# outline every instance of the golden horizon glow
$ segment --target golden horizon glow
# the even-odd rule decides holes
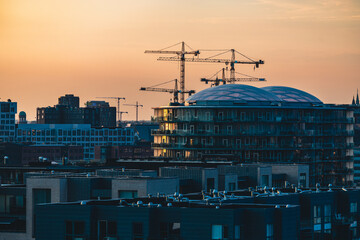
[[[86,0],[35,0],[31,1],[11,0],[0,0],[0,74],[2,86],[0,93],[1,100],[11,99],[18,102],[18,112],[25,111],[30,121],[36,118],[36,107],[52,106],[57,103],[58,97],[71,93],[80,97],[81,103],[104,96],[126,97],[126,103],[134,103],[138,101],[145,106],[140,111],[140,119],[149,119],[153,112],[152,107],[167,104],[171,96],[165,93],[145,92],[138,91],[141,86],[149,86],[179,77],[178,63],[156,61],[158,55],[144,54],[145,49],[160,49],[185,40],[193,49],[228,49],[233,48],[255,59],[265,59],[265,64],[255,71],[249,66],[237,66],[237,71],[254,76],[268,78],[266,83],[243,83],[256,86],[283,85],[307,91],[326,103],[350,103],[360,84],[360,2],[356,0],[306,0],[299,2],[281,0],[225,1],[171,1],[159,0],[149,1],[141,0],[132,2],[111,0],[104,1]],[[186,67],[186,88],[199,91],[209,86],[199,82],[200,77],[209,77],[224,66],[219,64],[189,63]],[[124,115],[123,119],[128,120],[135,119],[135,109],[123,106],[122,110],[128,111],[130,115]],[[115,107],[116,102],[109,101]]]

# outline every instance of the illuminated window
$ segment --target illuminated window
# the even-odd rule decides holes
[[[227,239],[228,237],[228,227],[225,225],[212,225],[211,239],[214,240],[218,240]]]

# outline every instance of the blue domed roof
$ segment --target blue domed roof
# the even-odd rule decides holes
[[[26,118],[26,113],[23,111],[22,110],[19,114],[19,116],[25,116]]]
[[[206,89],[199,92],[193,95],[186,100],[187,102],[204,101],[229,101],[252,102],[281,102],[282,100],[272,93],[259,88],[247,85],[239,84],[225,84],[227,85],[222,85]]]
[[[266,87],[260,88],[279,97],[282,101],[292,103],[311,103],[320,104],[324,103],[314,96],[306,92],[293,88],[281,86],[268,86],[270,87]]]

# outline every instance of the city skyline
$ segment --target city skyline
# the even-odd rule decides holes
[[[265,60],[265,64],[255,71],[249,66],[238,66],[236,71],[258,77],[265,77],[268,81],[264,83],[243,83],[259,87],[283,85],[300,89],[316,96],[325,103],[350,104],[353,96],[359,86],[360,64],[360,3],[354,0],[338,1],[304,1],[297,3],[278,0],[238,1],[207,1],[206,5],[200,1],[169,2],[160,0],[148,2],[143,0],[125,4],[118,1],[50,1],[38,0],[30,2],[0,0],[0,75],[3,85],[0,91],[1,102],[9,98],[18,103],[18,112],[25,111],[29,120],[35,120],[37,107],[54,106],[59,97],[69,93],[80,97],[80,105],[97,97],[126,97],[126,103],[133,103],[137,101],[145,106],[139,111],[139,118],[149,120],[153,113],[152,107],[168,104],[171,95],[166,93],[140,92],[138,88],[154,85],[179,77],[178,63],[156,61],[158,55],[143,54],[146,49],[160,49],[184,41],[194,49],[225,49],[234,48],[252,58]],[[219,64],[186,63],[186,89],[200,91],[210,86],[200,82],[200,77],[209,77],[224,66]],[[130,115],[123,115],[124,120],[135,120],[135,108],[123,106],[121,110],[128,111]],[[116,101],[110,101],[111,106],[116,106]]]

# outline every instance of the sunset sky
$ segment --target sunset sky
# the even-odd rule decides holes
[[[141,0],[133,1],[111,0],[0,0],[0,76],[1,82],[0,95],[1,101],[11,99],[18,102],[18,112],[25,111],[29,120],[35,120],[37,107],[55,106],[59,96],[71,93],[79,96],[82,105],[89,100],[101,100],[94,97],[114,96],[125,97],[128,105],[138,101],[145,106],[140,111],[140,119],[148,120],[153,113],[152,107],[166,105],[172,95],[166,93],[140,92],[139,88],[153,85],[179,77],[179,64],[175,62],[164,62],[155,60],[161,55],[143,53],[147,49],[161,49],[179,42],[184,41],[194,49],[228,49],[233,48],[255,59],[263,59],[266,63],[254,71],[251,66],[237,66],[236,71],[258,77],[265,77],[268,81],[264,83],[244,83],[260,87],[274,85],[282,85],[298,88],[316,96],[325,103],[350,103],[360,84],[360,0],[248,0],[209,0],[205,1],[195,0]],[[210,86],[200,82],[200,77],[209,77],[222,68],[222,64],[196,63],[186,63],[186,88],[198,91]],[[121,110],[130,112],[123,119],[130,120],[135,119],[135,108],[123,106]],[[110,105],[116,105],[116,101],[110,101]],[[209,56],[205,52],[202,57]],[[167,85],[170,89],[174,85]]]

